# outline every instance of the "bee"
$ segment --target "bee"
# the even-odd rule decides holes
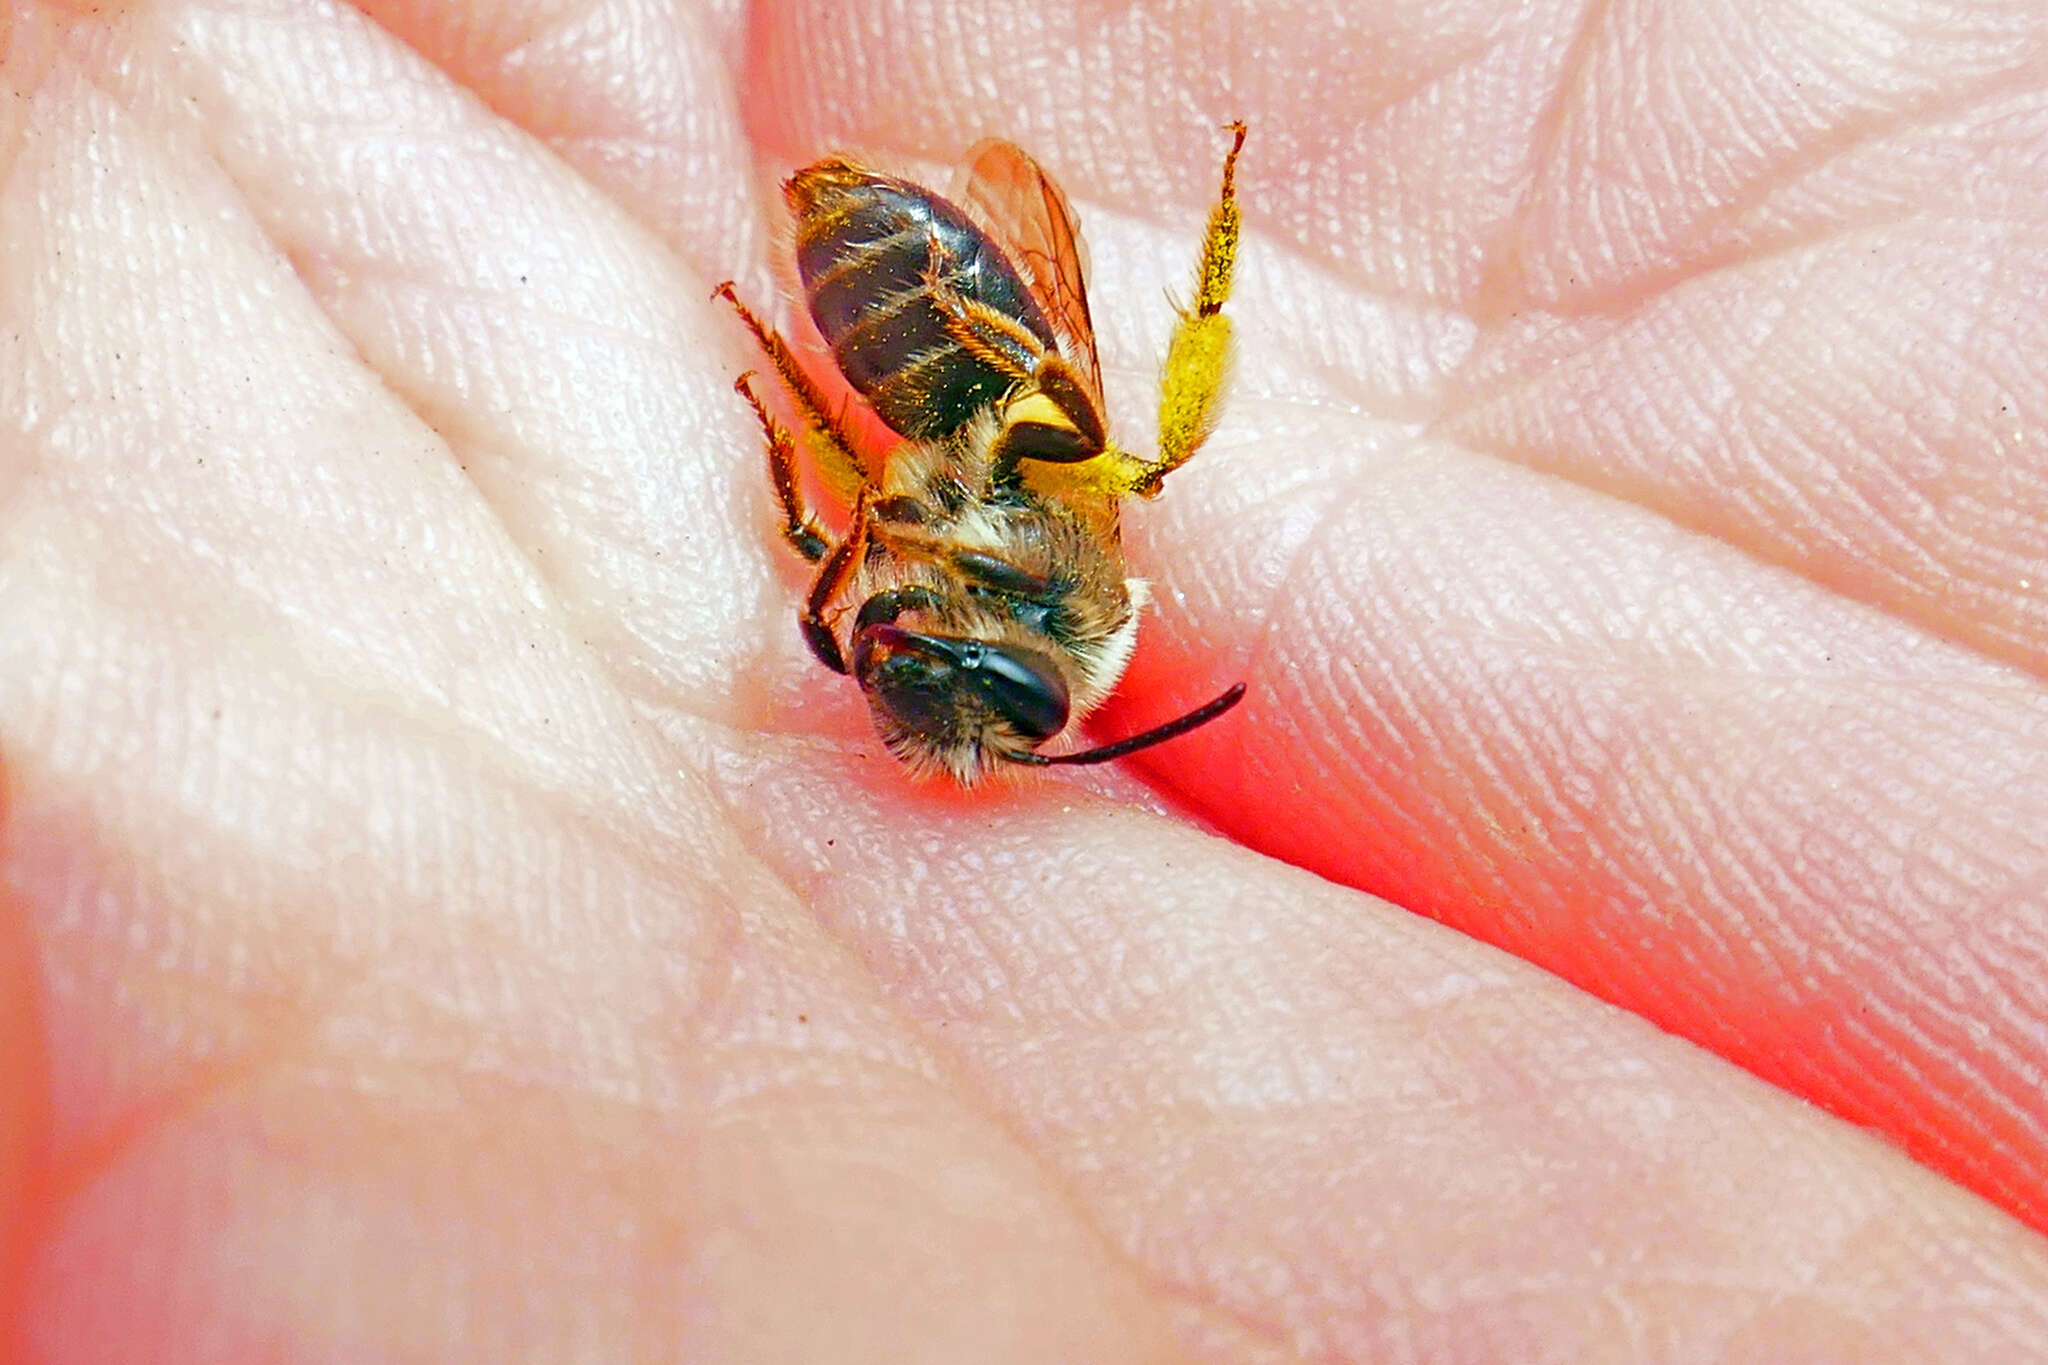
[[[795,264],[808,310],[840,374],[901,442],[872,461],[784,339],[738,298],[730,282],[719,287],[786,388],[826,482],[851,493],[849,529],[835,540],[806,503],[797,478],[798,443],[756,391],[751,370],[735,382],[761,426],[783,538],[818,570],[799,617],[803,638],[822,665],[858,682],[884,744],[919,777],[945,773],[967,787],[996,770],[1108,762],[1184,734],[1223,715],[1245,695],[1241,682],[1187,714],[1111,745],[1049,754],[1041,748],[1076,727],[1114,689],[1132,654],[1148,585],[1126,572],[1119,505],[1128,496],[1156,497],[1164,478],[1198,451],[1216,423],[1231,354],[1225,313],[1241,229],[1233,175],[1247,130],[1237,123],[1200,251],[1194,298],[1178,319],[1163,369],[1157,456],[1145,459],[1115,444],[1108,435],[1079,225],[1063,192],[1027,153],[1000,140],[975,149],[959,200],[834,155],[796,172],[783,187],[795,224]]]

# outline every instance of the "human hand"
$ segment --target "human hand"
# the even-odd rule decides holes
[[[0,1188],[21,1334],[39,1360],[1998,1359],[2043,1339],[2048,1269],[2038,1237],[1957,1183],[2042,1224],[2041,745],[2043,376],[2040,19],[2018,2],[1830,37],[1790,6],[1738,34],[1583,13],[937,7],[486,13],[447,5],[14,12],[0,205],[6,442],[0,832]],[[1064,181],[1091,236],[1096,314],[1119,427],[1137,433],[1231,116],[1248,120],[1238,382],[1217,441],[1132,518],[1132,558],[1162,598],[1102,736],[1136,730],[1243,677],[1240,711],[1127,767],[966,796],[904,783],[847,685],[811,664],[793,626],[803,573],[774,539],[755,434],[730,380],[753,361],[709,286],[770,279],[773,174],[836,145],[940,161],[987,133],[1021,141]],[[1818,1098],[1913,1147],[1938,1175],[1793,1096]]]

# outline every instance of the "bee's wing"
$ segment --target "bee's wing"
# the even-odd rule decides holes
[[[989,140],[971,150],[962,203],[1022,269],[1035,299],[1070,345],[1068,358],[1099,405],[1101,388],[1096,341],[1086,293],[1087,262],[1079,224],[1063,192],[1030,156],[1008,141]]]

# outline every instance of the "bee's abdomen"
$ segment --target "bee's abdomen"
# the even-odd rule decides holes
[[[914,439],[942,438],[956,432],[980,411],[1003,398],[1019,373],[1030,374],[1040,354],[1055,347],[1047,319],[1004,254],[955,204],[905,181],[877,175],[833,158],[799,172],[785,188],[797,222],[797,263],[811,315],[845,377],[896,432]],[[969,353],[949,332],[932,292],[934,280],[1020,325],[1040,342],[1035,352],[1017,343],[1011,368]]]

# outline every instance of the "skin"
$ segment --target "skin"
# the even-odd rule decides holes
[[[2048,623],[2048,19],[2038,5],[1249,7],[966,5],[328,8],[256,3],[6,10],[0,161],[0,1356],[45,1362],[1975,1360],[2024,1358],[2048,1341],[2046,977]],[[729,385],[753,360],[710,286],[771,295],[774,176],[832,146],[939,164],[990,132],[1031,146],[1081,208],[1116,428],[1142,445],[1174,287],[1184,292],[1230,116],[1248,120],[1238,383],[1215,445],[1131,516],[1131,556],[1161,587],[1130,680],[1094,732],[1114,739],[1247,678],[1239,713],[1128,766],[966,796],[902,781],[847,686],[811,665],[793,627],[803,571],[776,540],[753,422]]]

